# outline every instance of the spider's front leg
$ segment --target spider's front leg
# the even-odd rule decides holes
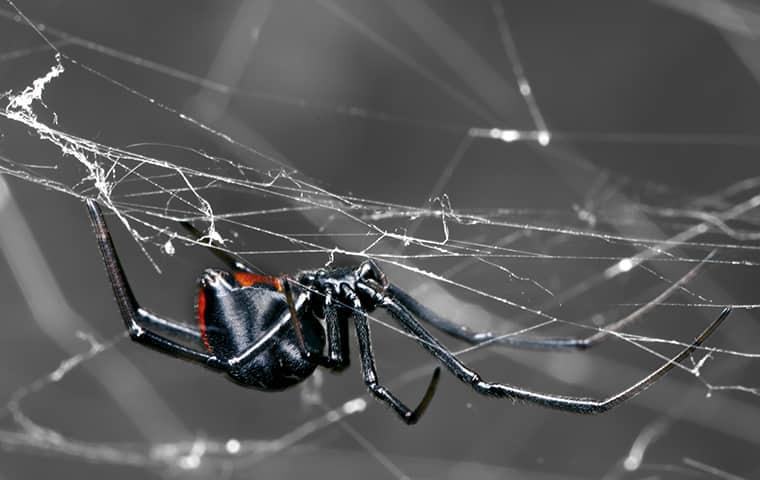
[[[607,325],[594,333],[583,337],[528,338],[505,335],[499,335],[492,332],[480,332],[471,330],[467,327],[442,317],[420,303],[407,293],[395,285],[389,284],[386,288],[389,295],[417,318],[450,335],[473,345],[482,345],[494,343],[514,348],[545,350],[582,350],[590,348],[609,338],[625,327],[644,318],[653,307],[665,301],[693,278],[707,261],[713,256],[713,252],[678,280],[654,298],[623,318]]]
[[[122,266],[112,241],[105,219],[99,206],[95,200],[89,198],[86,203],[97,241],[114,294],[127,330],[132,340],[167,354],[190,361],[196,362],[208,367],[219,370],[225,370],[227,365],[214,356],[192,349],[147,329],[148,325],[152,326],[175,335],[199,339],[200,335],[197,331],[157,316],[140,307],[125,276]]]
[[[610,410],[638,395],[691,355],[719,326],[732,311],[727,307],[693,342],[648,375],[634,384],[611,396],[601,399],[556,395],[532,391],[508,384],[484,381],[478,373],[468,367],[447,349],[420,324],[413,317],[403,304],[391,297],[386,297],[380,307],[386,310],[400,323],[402,327],[414,336],[419,344],[425,348],[459,379],[481,394],[495,397],[525,400],[545,407],[582,414],[597,414]]]
[[[408,407],[384,386],[379,383],[372,347],[369,325],[366,312],[356,293],[346,286],[341,293],[344,298],[348,299],[353,307],[352,315],[354,320],[359,346],[364,380],[372,395],[389,405],[399,416],[408,425],[415,424],[424,413],[432,399],[435,393],[440,375],[440,368],[436,368],[424,395],[417,407],[413,410]]]

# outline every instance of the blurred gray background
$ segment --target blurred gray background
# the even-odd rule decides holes
[[[660,255],[678,257],[610,279],[603,274],[615,261],[589,260],[586,256],[624,258],[647,248],[635,238],[670,239],[751,198],[758,188],[751,182],[728,188],[756,175],[760,110],[760,7],[744,1],[623,1],[287,0],[146,2],[16,0],[15,5],[70,59],[43,98],[50,109],[40,119],[74,135],[222,175],[239,174],[225,162],[201,162],[197,150],[264,172],[285,166],[326,191],[371,201],[441,210],[433,198],[446,193],[454,210],[546,230],[451,224],[451,238],[581,260],[494,259],[526,282],[468,257],[405,262],[473,288],[584,325],[615,320],[656,295],[685,272],[713,248],[708,245],[681,246]],[[7,175],[2,186],[0,286],[4,326],[0,340],[0,405],[11,402],[0,423],[0,479],[68,477],[181,478],[699,478],[756,478],[760,404],[753,393],[710,390],[695,376],[677,371],[626,406],[602,416],[588,418],[482,398],[445,374],[433,405],[418,426],[408,427],[371,399],[365,411],[324,427],[309,422],[365,392],[356,357],[350,370],[276,395],[247,391],[211,373],[123,341],[37,392],[34,382],[57,369],[61,362],[88,349],[77,330],[105,341],[121,334],[121,325],[80,199]],[[558,393],[604,396],[637,380],[661,361],[623,342],[613,341],[587,353],[516,352],[496,347],[462,356],[490,378]],[[176,254],[163,256],[154,237],[145,246],[164,272],[159,275],[137,245],[114,218],[114,238],[142,304],[172,317],[192,321],[196,275],[217,261],[202,249],[175,242]],[[716,244],[720,263],[708,266],[672,303],[755,304],[757,215],[749,208],[728,225],[746,236],[728,235],[709,222],[705,234],[681,239]],[[432,308],[474,328],[512,331],[541,320],[463,289],[386,265],[389,276]],[[0,153],[4,165],[60,181],[79,194],[88,195],[84,169],[20,123],[0,117]],[[44,40],[8,4],[0,3],[0,92],[21,90],[56,62]],[[381,374],[411,404],[421,393],[433,363],[416,344],[388,329],[374,326],[375,350]],[[325,211],[244,217],[241,222],[285,234],[322,234],[319,244],[353,250],[368,242],[340,236],[362,230]],[[661,307],[631,332],[688,343],[718,312],[716,308]],[[757,387],[757,359],[716,353],[700,377],[711,384]],[[738,310],[710,344],[738,352],[759,353],[757,317],[751,310]],[[206,195],[218,213],[283,207],[281,199],[232,188],[217,188]],[[265,272],[292,272],[325,264],[327,255],[268,254],[245,257]],[[440,217],[375,219],[383,228],[437,241],[444,239]],[[238,251],[286,250],[291,242],[242,228],[224,227]],[[239,455],[211,450],[232,440],[283,440],[263,453]],[[124,204],[162,207],[162,200],[128,195],[156,189],[146,181],[136,181],[113,193]],[[27,389],[22,411],[47,431],[20,429],[12,401]],[[618,235],[630,240],[609,242],[563,233],[562,229]],[[535,98],[522,97],[515,73],[515,51]],[[509,143],[486,137],[492,128],[522,132],[521,140]],[[179,111],[236,140],[238,146],[177,117]],[[380,252],[420,253],[389,241]],[[552,138],[545,147],[535,140],[542,121]],[[581,334],[583,330],[559,327],[539,334]],[[287,434],[315,430],[289,444]],[[160,450],[166,443],[189,452]],[[357,261],[338,255],[338,265]],[[323,403],[305,401],[310,391]],[[159,108],[134,91],[171,109]],[[160,462],[166,456],[187,462]]]

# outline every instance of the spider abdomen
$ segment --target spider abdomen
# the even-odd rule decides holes
[[[228,376],[234,381],[239,384],[265,391],[280,391],[288,388],[302,381],[310,376],[316,368],[317,364],[309,360],[301,353],[296,344],[286,345],[287,340],[257,356],[250,361],[240,365],[228,372]]]
[[[204,343],[209,351],[222,361],[228,361],[241,355],[263,337],[285,316],[289,315],[289,309],[285,295],[271,282],[242,287],[227,281],[226,272],[206,271],[201,279],[201,288],[198,301],[198,312]],[[273,391],[283,390],[303,380],[313,373],[318,364],[310,360],[302,349],[292,322],[287,322],[271,338],[266,349],[242,363],[236,365],[227,372],[236,383],[262,390]],[[321,352],[325,343],[324,331],[318,320],[307,311],[298,311],[298,320],[303,336],[304,345],[309,352]]]

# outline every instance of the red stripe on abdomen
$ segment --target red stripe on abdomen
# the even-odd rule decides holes
[[[282,285],[279,277],[254,274],[246,272],[237,271],[233,273],[235,280],[243,287],[249,287],[257,285],[265,285],[273,287],[278,291],[282,291]]]
[[[207,328],[205,316],[206,310],[206,299],[204,290],[201,288],[199,291],[197,306],[198,318],[198,324],[201,336],[202,341],[207,351],[211,352],[212,350],[208,340],[207,332]]]

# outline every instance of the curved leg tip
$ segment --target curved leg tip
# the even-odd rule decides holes
[[[440,377],[441,367],[436,367],[426,390],[425,394],[419,404],[411,414],[403,420],[409,425],[416,424],[424,413],[431,402],[435,394]]]

